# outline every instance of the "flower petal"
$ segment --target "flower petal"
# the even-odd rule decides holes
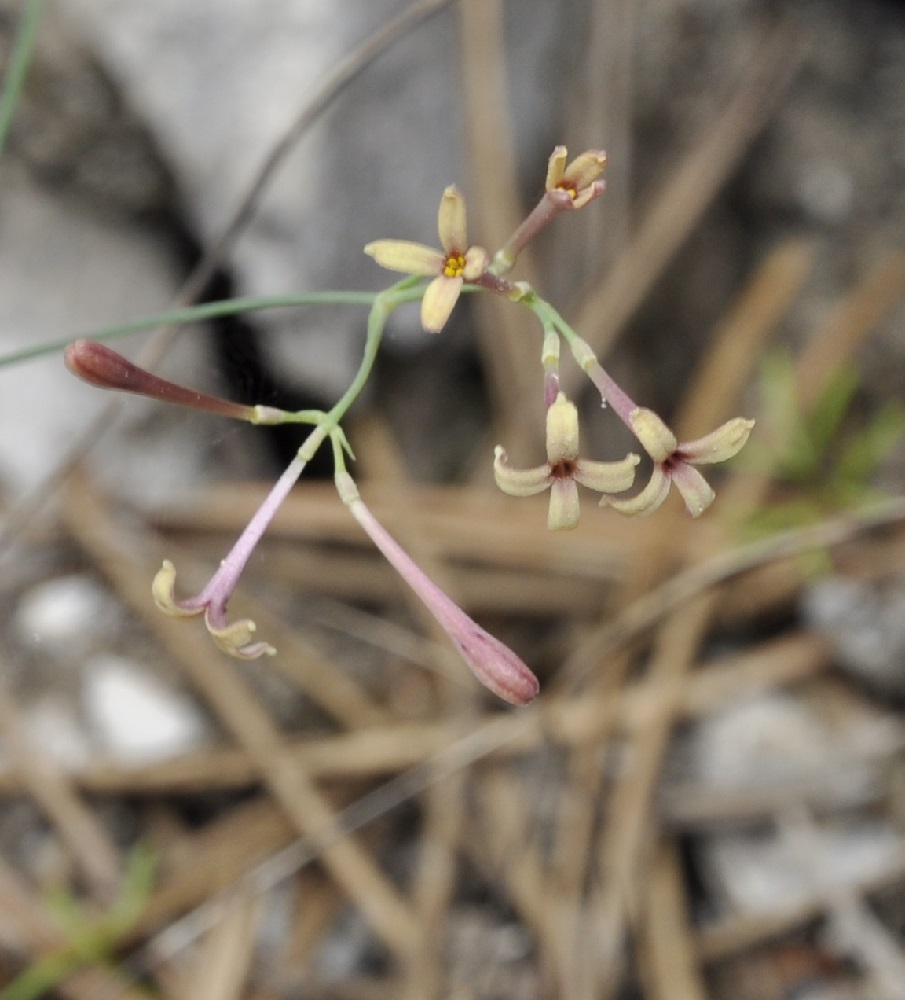
[[[579,446],[579,429],[577,408],[561,391],[552,405],[548,408],[546,416],[546,451],[549,464],[554,466],[562,462],[571,462],[578,458]]]
[[[678,450],[684,460],[697,464],[710,464],[725,461],[738,453],[747,441],[756,421],[739,417],[728,421],[712,432],[700,438],[680,445]]]
[[[603,179],[595,181],[586,187],[580,190],[572,202],[572,208],[576,210],[583,207],[593,200],[601,196],[606,191],[606,183]]]
[[[464,254],[468,246],[467,233],[467,213],[465,201],[461,193],[454,185],[446,187],[440,203],[438,214],[438,231],[441,245],[447,254],[454,253]]]
[[[154,577],[152,584],[152,595],[157,608],[172,617],[190,617],[200,615],[205,609],[205,603],[195,603],[190,599],[183,601],[177,601],[175,597],[175,589],[176,571],[173,563],[165,559],[161,568]]]
[[[488,251],[482,247],[474,246],[467,250],[465,256],[465,266],[462,273],[462,277],[467,281],[474,281],[482,275],[487,268],[490,262],[490,255]]]
[[[249,619],[241,619],[221,627],[214,626],[211,620],[212,615],[209,609],[205,619],[208,630],[217,646],[223,651],[232,657],[249,660],[258,658],[263,655],[274,655],[277,650],[266,642],[251,643],[251,638],[256,629],[255,623]]]
[[[685,462],[677,462],[672,470],[672,479],[684,502],[687,510],[694,517],[699,517],[712,504],[715,497],[715,492],[700,472],[693,466]]]
[[[661,418],[652,410],[637,406],[629,415],[629,420],[632,428],[641,445],[655,462],[664,462],[676,450],[678,443],[674,434]]]
[[[622,460],[609,462],[592,461],[582,458],[578,460],[574,472],[574,479],[585,487],[601,493],[617,493],[628,489],[633,485],[636,467],[640,460],[638,455],[631,453]]]
[[[590,150],[579,155],[565,169],[560,182],[566,182],[575,188],[577,194],[581,194],[586,189],[603,173],[607,160],[606,152],[600,150]]]
[[[432,281],[426,288],[422,299],[421,312],[421,320],[423,328],[428,332],[436,333],[441,331],[448,320],[462,289],[463,283],[463,277],[448,277],[441,274]]]
[[[634,497],[623,500],[616,500],[604,495],[600,502],[600,506],[608,506],[622,514],[631,516],[652,514],[662,504],[668,494],[670,485],[670,477],[659,464],[655,464],[650,479],[645,487]]]
[[[500,445],[495,448],[494,471],[494,477],[498,487],[501,491],[509,495],[523,497],[537,494],[550,486],[553,481],[548,464],[529,469],[513,469],[508,464],[508,459],[505,451]]]
[[[425,275],[437,274],[441,272],[446,256],[439,251],[421,244],[408,241],[386,239],[373,242],[365,246],[364,251],[381,266],[388,269],[412,274]]]
[[[575,528],[579,522],[580,506],[577,486],[573,478],[569,477],[555,478],[552,483],[549,502],[547,526],[549,530],[570,530]]]
[[[545,186],[546,191],[551,191],[556,189],[562,178],[565,170],[567,158],[567,148],[562,145],[557,145],[549,158]]]

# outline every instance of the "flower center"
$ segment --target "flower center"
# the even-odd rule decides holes
[[[556,185],[557,189],[562,190],[567,192],[574,201],[577,197],[578,192],[576,186],[573,182],[567,181],[562,181]]]
[[[574,477],[575,471],[575,462],[568,459],[563,459],[551,466],[550,475],[555,479],[570,479]]]
[[[457,253],[450,253],[444,262],[443,271],[444,276],[451,278],[461,277],[465,269],[466,263],[465,255]]]

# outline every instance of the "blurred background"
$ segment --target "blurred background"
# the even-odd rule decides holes
[[[0,66],[9,77],[29,24],[38,31],[0,163],[0,602],[0,997],[329,998],[658,1000],[905,997],[905,726],[905,245],[905,5],[889,0],[418,0],[0,0]],[[712,476],[718,501],[696,521],[673,495],[652,519],[625,520],[587,500],[576,532],[547,534],[544,498],[510,499],[492,486],[493,445],[503,443],[516,466],[544,459],[541,336],[524,309],[467,295],[440,336],[422,333],[415,307],[392,315],[374,377],[347,424],[363,498],[432,577],[539,672],[543,693],[528,710],[504,709],[483,692],[337,500],[326,460],[296,487],[251,563],[231,611],[253,617],[279,655],[247,664],[224,659],[197,621],[173,622],[154,610],[149,584],[164,555],[176,563],[186,594],[203,585],[301,440],[296,431],[250,428],[129,398],[118,404],[65,372],[59,346],[23,361],[21,354],[181,304],[329,289],[377,290],[391,281],[360,249],[384,236],[435,243],[439,195],[452,182],[467,195],[471,240],[496,249],[542,194],[548,155],[556,144],[608,150],[606,195],[547,230],[516,269],[569,319],[631,396],[693,439],[738,414],[759,421],[744,453]],[[115,346],[185,384],[245,402],[300,408],[332,405],[352,378],[363,346],[366,311],[349,306],[269,310],[121,339]],[[632,441],[564,358],[563,384],[582,409],[582,454],[621,458]]]

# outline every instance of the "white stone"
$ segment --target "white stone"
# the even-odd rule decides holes
[[[803,700],[783,693],[772,693],[737,703],[700,722],[690,736],[689,744],[691,769],[696,780],[718,788],[768,787],[776,781],[820,769],[834,750],[834,736]]]
[[[65,653],[76,655],[92,642],[111,634],[118,617],[116,605],[110,595],[88,576],[75,574],[49,580],[31,588],[22,596],[15,614],[15,631],[25,643],[36,647],[41,646],[56,654]]]
[[[821,888],[814,885],[814,876],[808,869],[807,859],[802,858],[800,845],[782,834],[772,832],[768,834],[724,834],[706,839],[702,848],[702,860],[705,873],[734,911],[747,915],[766,915],[800,907],[813,900]],[[902,863],[903,851],[900,834],[886,821],[862,820],[815,830],[816,844],[821,852],[820,871],[830,872],[837,885],[850,886],[880,877]]]
[[[193,703],[187,698],[171,690],[143,667],[127,659],[105,654],[88,663],[84,689],[85,710],[100,748],[118,760],[126,763],[141,764],[174,756],[195,749],[204,741],[206,728],[203,718]]]

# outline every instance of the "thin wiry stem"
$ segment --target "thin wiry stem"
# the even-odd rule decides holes
[[[376,293],[353,291],[318,291],[279,296],[238,298],[182,308],[137,318],[109,327],[80,334],[78,338],[71,335],[65,338],[46,342],[40,345],[0,356],[0,368],[6,367],[60,352],[74,339],[87,339],[104,342],[145,330],[166,326],[176,326],[221,317],[279,308],[295,308],[313,305],[372,305]]]
[[[2,155],[5,143],[24,83],[34,49],[41,12],[44,4],[44,0],[26,0],[13,49],[10,58],[0,94],[0,155]]]

